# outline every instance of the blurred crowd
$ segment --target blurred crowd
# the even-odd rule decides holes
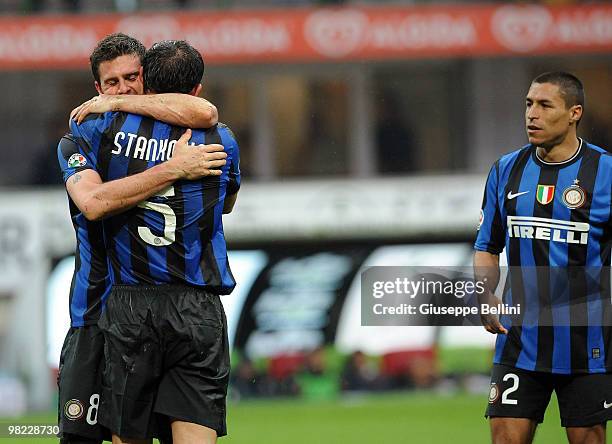
[[[347,356],[338,355],[335,351],[323,348],[318,348],[310,352],[280,355],[266,360],[255,362],[245,357],[238,358],[234,361],[230,386],[230,396],[235,400],[274,397],[330,398],[342,393],[361,392],[379,392],[395,390],[432,389],[452,375],[441,375],[434,350],[400,351],[378,356],[369,356],[361,351],[356,351]]]

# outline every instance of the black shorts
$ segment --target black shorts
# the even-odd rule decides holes
[[[612,374],[607,373],[595,374],[583,374],[565,375],[530,371],[499,364],[494,364],[492,372],[488,406],[485,417],[496,417],[529,418],[541,423],[554,389],[558,399],[562,427],[587,427],[604,423],[612,418]]]
[[[100,442],[104,439],[110,440],[110,432],[98,423],[98,417],[100,401],[104,343],[103,335],[96,325],[77,328],[70,328],[65,339],[61,353],[59,366],[58,381],[59,394],[58,399],[58,413],[59,437],[70,441],[74,438],[85,438],[94,442]]]
[[[162,429],[159,416],[172,420],[179,420],[198,424],[214,429],[220,437],[226,434],[226,399],[230,368],[226,319],[219,296],[194,287],[166,285],[162,286],[114,286],[99,324],[104,334],[106,366],[104,374],[105,388],[100,416],[101,422],[122,438],[134,438],[167,437],[168,428]]]

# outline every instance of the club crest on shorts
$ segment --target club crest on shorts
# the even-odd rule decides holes
[[[83,166],[87,164],[87,162],[86,158],[82,155],[78,153],[73,153],[68,160],[68,165],[70,168],[74,168]]]
[[[67,401],[64,407],[64,413],[67,418],[74,421],[80,419],[84,413],[84,409],[83,405],[79,400],[75,399],[70,399],[72,400]]]
[[[579,208],[583,206],[586,200],[586,193],[584,189],[578,185],[579,182],[577,178],[572,186],[570,186],[563,191],[562,198],[563,203],[570,209],[575,209]]]
[[[552,201],[554,197],[555,187],[554,185],[542,185],[538,184],[536,196],[537,201],[541,204],[546,205]]]
[[[500,392],[499,389],[498,385],[495,383],[491,383],[489,395],[489,402],[490,404],[494,404],[497,400],[499,397]]]

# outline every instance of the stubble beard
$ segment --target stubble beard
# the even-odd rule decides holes
[[[548,152],[563,142],[567,136],[567,133],[565,133],[557,136],[548,140],[538,143],[533,143],[536,147],[540,148]]]

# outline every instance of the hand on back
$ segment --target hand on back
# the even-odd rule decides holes
[[[221,169],[226,163],[227,154],[223,151],[224,147],[219,144],[200,144],[193,146],[189,146],[188,142],[191,136],[191,130],[187,129],[181,137],[176,143],[173,150],[172,157],[168,162],[168,166],[175,170],[179,179],[184,179],[193,180],[208,176],[220,176],[222,173]]]

